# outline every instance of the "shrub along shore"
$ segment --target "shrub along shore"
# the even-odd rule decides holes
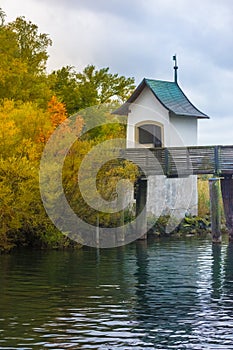
[[[0,237],[0,253],[13,251],[18,248],[43,249],[78,249],[82,246],[63,234],[57,229],[53,225],[50,220],[46,216],[46,226],[45,221],[38,225],[37,219],[34,226],[32,221],[19,229],[17,227],[14,229],[8,230],[5,235],[1,234]],[[169,237],[202,236],[211,233],[209,210],[208,177],[200,177],[198,180],[199,202],[199,213],[202,215],[194,216],[187,216],[180,220],[166,216],[162,216],[156,219],[152,217],[148,217],[148,228],[149,226],[148,237],[158,238]],[[222,214],[222,234],[227,232],[224,222],[224,218]],[[108,217],[108,224],[110,228],[117,222],[111,222],[111,218]],[[172,230],[168,230],[168,225],[173,228]],[[106,216],[103,216],[102,220],[106,220]],[[130,221],[130,215],[126,218]],[[115,221],[119,219],[118,216]]]

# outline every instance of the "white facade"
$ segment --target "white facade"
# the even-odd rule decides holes
[[[192,146],[197,144],[197,117],[192,117],[176,116],[170,115],[169,110],[158,100],[149,87],[145,86],[139,95],[129,107],[127,130],[127,148],[136,148],[145,146],[139,144],[138,133],[138,128],[144,124],[154,124],[161,127],[161,135],[162,147],[187,146]],[[148,176],[147,207],[148,215],[158,216],[168,214],[175,217],[180,218],[184,217],[187,212],[193,215],[197,215],[197,205],[198,201],[197,194],[197,176],[191,176],[184,178],[178,178],[172,179],[162,175],[160,176]],[[146,145],[148,148],[152,145]]]
[[[138,147],[137,142],[137,127],[148,122],[149,123],[155,123],[162,126],[162,141],[163,147],[182,146],[192,146],[197,144],[197,118],[193,117],[192,118],[188,117],[169,116],[169,112],[160,102],[148,87],[146,85],[145,87],[134,103],[130,105],[130,110],[128,115],[127,132],[127,148]]]

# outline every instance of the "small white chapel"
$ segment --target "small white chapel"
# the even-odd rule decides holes
[[[177,79],[177,68],[176,56],[172,57],[175,62],[174,71],[174,81],[167,81],[150,79],[144,78],[127,101],[113,113],[127,116],[127,133],[126,148],[132,148],[147,147],[145,148],[166,147],[193,146],[197,145],[198,135],[198,120],[210,118],[194,106],[179,86]],[[148,176],[147,197],[147,211],[148,215],[153,215],[157,217],[161,215],[168,215],[180,218],[188,214],[196,215],[198,206],[197,183],[197,175],[192,175],[181,178],[168,178],[163,175],[153,175]]]

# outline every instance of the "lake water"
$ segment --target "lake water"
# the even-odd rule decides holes
[[[133,349],[137,350],[146,349],[228,349],[233,349],[233,246],[223,242],[222,246],[212,246],[210,239],[185,238],[187,239],[167,239],[133,243],[129,245],[113,249],[98,250],[91,248],[84,248],[78,251],[23,251],[8,255],[0,255],[0,349],[109,349]]]

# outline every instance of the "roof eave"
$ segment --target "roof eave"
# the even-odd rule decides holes
[[[112,112],[111,113],[112,115],[116,115],[127,116],[129,112],[129,105],[127,103],[123,103],[125,104],[122,104],[119,108]]]
[[[189,103],[190,103],[190,106],[191,104],[196,111],[197,109],[198,114],[199,112],[200,114],[196,116],[199,119],[210,119],[210,117],[201,111],[197,108],[196,107],[189,99],[186,95],[181,88],[178,83],[176,83],[181,92]]]
[[[176,113],[170,109],[169,110],[169,114],[172,118],[172,116],[179,117],[197,118],[198,119],[210,119],[210,117],[209,116],[204,114],[203,112],[202,115],[198,115],[186,114],[182,114]]]

